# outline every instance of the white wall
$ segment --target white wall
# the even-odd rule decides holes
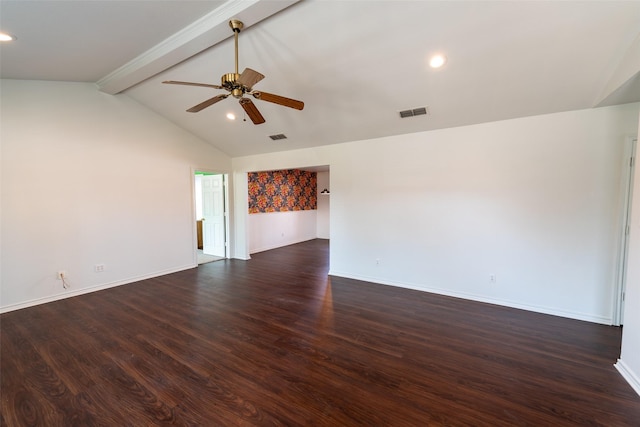
[[[612,322],[613,294],[619,238],[621,165],[625,138],[637,132],[639,104],[561,113],[293,151],[232,159],[234,172],[241,175],[248,171],[330,164],[331,172],[331,274],[457,296],[603,323]],[[247,229],[241,219],[236,225],[240,237]]]
[[[317,212],[316,235],[317,238],[326,239],[330,239],[330,195],[321,194],[321,190],[326,189],[330,190],[330,172],[317,172],[317,185],[318,189],[317,200]]]
[[[616,366],[639,395],[640,393],[640,167],[636,164],[633,188],[633,200],[631,216],[631,224],[628,259],[628,267],[626,281],[626,295],[621,356]],[[636,162],[638,158],[636,154]]]
[[[195,227],[193,207],[193,169],[230,171],[230,158],[123,95],[113,96],[98,92],[94,84],[6,80],[1,80],[2,191],[0,308],[5,311],[195,266]],[[55,279],[57,270],[66,270],[71,289],[63,290],[61,282]],[[105,264],[104,273],[94,273],[95,264]]]
[[[298,243],[316,238],[316,226],[317,210],[304,210],[302,211],[261,213],[250,214],[248,215],[250,250],[251,254],[292,244]]]

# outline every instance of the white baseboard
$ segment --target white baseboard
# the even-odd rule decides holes
[[[77,296],[107,289],[136,282],[173,273],[197,267],[197,264],[189,264],[189,265],[156,272],[148,274],[117,281],[69,291],[55,295],[31,300],[19,303],[0,307],[0,313],[4,313],[43,304]]]
[[[376,278],[354,275],[333,270],[330,270],[329,275],[341,277],[384,285],[404,288],[475,301],[530,311],[534,312],[596,323],[600,324],[611,325],[613,320],[611,317],[600,316],[576,312],[567,311],[541,306],[525,304],[506,300],[491,298],[469,293],[459,292],[416,284],[394,282],[381,280]]]
[[[623,377],[631,386],[638,395],[640,395],[640,378],[626,365],[624,361],[618,359],[617,363],[613,365],[620,373]]]

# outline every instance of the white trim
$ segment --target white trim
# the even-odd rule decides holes
[[[192,228],[192,240],[191,244],[192,250],[192,262],[198,266],[198,258],[197,235],[197,229],[196,206],[195,176],[197,169],[191,167],[190,184],[191,182],[191,203],[190,210],[191,208]]]
[[[225,234],[225,258],[229,259],[231,256],[232,242],[230,222],[231,220],[231,206],[232,202],[229,196],[229,186],[231,185],[229,173],[224,173],[223,175],[224,205],[225,203],[224,210]]]
[[[633,194],[633,180],[636,168],[630,165],[630,160],[636,157],[636,147],[637,137],[633,136],[625,139],[623,160],[620,189],[620,229],[618,246],[619,247],[616,259],[616,267],[612,305],[613,314],[612,319],[612,325],[619,326],[623,324],[624,301],[623,296],[625,289],[628,246],[628,241],[627,228],[630,224],[631,205]]]
[[[415,290],[463,299],[491,304],[503,306],[551,315],[602,324],[611,325],[612,318],[604,316],[596,316],[589,314],[562,310],[548,307],[526,304],[500,299],[489,298],[479,295],[462,292],[451,291],[439,288],[416,284],[401,283],[382,280],[375,278],[342,273],[334,270],[330,270],[329,275],[391,286]]]
[[[228,38],[234,36],[228,24],[230,19],[234,18],[242,20],[246,28],[284,9],[301,0],[281,0],[277,1],[255,0],[229,0],[216,9],[171,36],[96,82],[99,90],[113,95],[123,91],[132,86],[155,75]]]
[[[56,295],[47,297],[39,298],[24,302],[1,307],[0,308],[0,314],[51,302],[82,295],[119,286],[129,284],[186,270],[196,268],[198,264],[188,264],[188,265],[160,271],[113,282],[98,285],[71,291]]]
[[[630,385],[639,396],[640,394],[640,378],[638,378],[630,368],[626,365],[624,361],[618,359],[617,363],[613,365],[619,372],[623,377]]]

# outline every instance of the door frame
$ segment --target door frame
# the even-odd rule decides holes
[[[193,261],[196,266],[198,263],[197,232],[196,203],[196,192],[195,177],[197,173],[211,174],[218,175],[223,175],[224,218],[225,238],[224,252],[225,252],[224,258],[226,259],[230,258],[231,241],[230,228],[230,211],[231,207],[229,202],[229,173],[205,168],[201,168],[191,167],[191,173],[190,177],[191,183],[191,193],[192,197],[191,204],[192,230],[192,239]]]
[[[614,296],[613,313],[612,322],[614,326],[622,326],[624,319],[624,305],[626,285],[626,275],[627,269],[629,237],[634,176],[636,172],[637,148],[637,137],[627,137],[625,140],[623,156],[623,170],[621,178],[621,218],[620,243]]]

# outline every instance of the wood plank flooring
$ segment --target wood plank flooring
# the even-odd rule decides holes
[[[327,276],[329,241],[316,240],[253,255],[252,261],[226,260],[203,265],[199,268],[1,315],[1,426],[15,426],[377,426],[640,426],[640,399],[613,367],[619,355],[621,330],[616,328],[402,289]]]

